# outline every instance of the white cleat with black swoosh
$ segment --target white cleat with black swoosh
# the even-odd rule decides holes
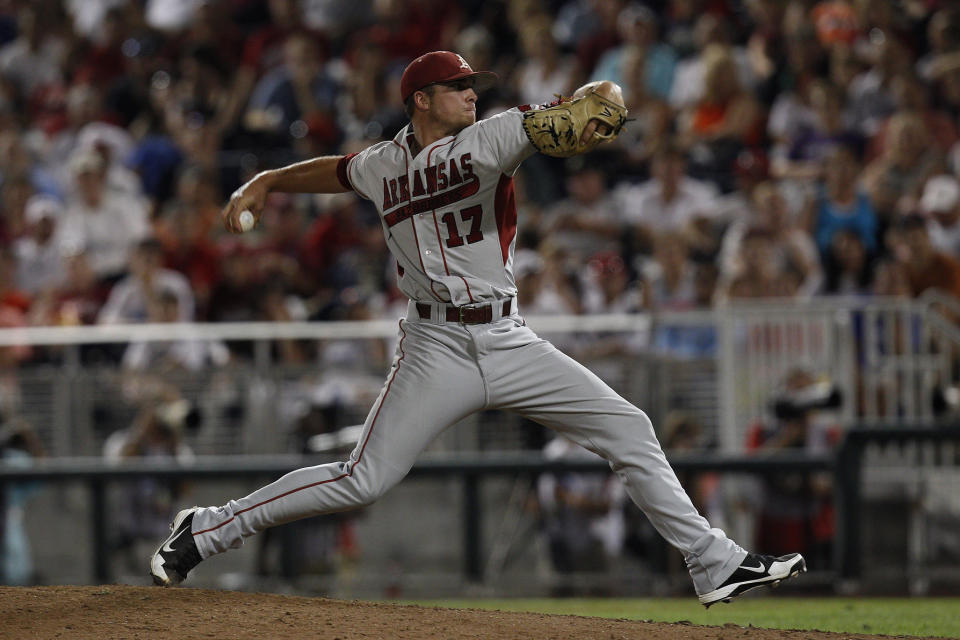
[[[783,580],[795,577],[806,570],[805,560],[800,554],[796,553],[778,557],[749,553],[732,575],[714,590],[699,596],[700,602],[707,608],[718,602],[728,602],[733,598],[753,589],[766,586],[776,587]]]
[[[170,586],[177,585],[185,579],[188,572],[202,560],[192,535],[192,518],[198,507],[193,507],[179,512],[172,523],[170,536],[165,540],[151,557],[150,562],[150,573],[155,584],[161,586]]]

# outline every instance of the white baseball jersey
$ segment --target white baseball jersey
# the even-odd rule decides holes
[[[517,295],[511,266],[517,219],[512,177],[522,161],[535,152],[521,125],[523,108],[515,108],[467,127],[454,136],[449,136],[432,143],[415,155],[410,149],[414,142],[412,127],[408,124],[393,140],[378,143],[357,154],[345,157],[337,171],[342,183],[375,204],[380,214],[388,246],[398,261],[399,287],[411,300],[453,303],[459,306]]]

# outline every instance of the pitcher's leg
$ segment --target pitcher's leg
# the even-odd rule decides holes
[[[381,393],[368,415],[361,437],[349,460],[296,470],[245,497],[222,506],[199,509],[194,516],[192,527],[194,539],[202,558],[243,545],[243,539],[269,527],[306,517],[346,510],[370,504],[404,477],[423,448],[446,427],[483,406],[484,400],[483,384],[475,364],[459,356],[455,349],[428,349],[421,344],[429,328],[403,323],[403,334],[393,366]]]
[[[746,555],[745,551],[726,536],[722,530],[712,527],[696,510],[667,461],[656,437],[650,421],[644,413],[619,396],[593,373],[546,342],[538,341],[496,356],[505,358],[501,364],[491,363],[487,376],[491,389],[491,404],[510,409],[562,433],[579,444],[609,460],[611,467],[625,483],[629,495],[644,512],[661,535],[683,553],[698,593],[708,592],[733,573]]]

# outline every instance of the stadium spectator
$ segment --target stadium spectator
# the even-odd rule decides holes
[[[58,289],[63,285],[66,279],[67,265],[63,249],[56,236],[57,226],[63,214],[62,204],[49,196],[34,196],[26,203],[25,212],[26,233],[14,242],[13,249],[17,264],[16,284],[22,290],[32,296]]]
[[[13,468],[31,467],[33,460],[44,455],[44,447],[31,422],[26,418],[24,409],[29,400],[25,393],[21,372],[22,365],[31,355],[31,349],[25,345],[0,346],[0,463]],[[28,534],[24,521],[24,507],[37,488],[36,483],[10,482],[0,492],[0,530],[4,534],[0,540],[0,581],[4,584],[31,584],[36,578]],[[24,327],[26,318],[21,308],[16,305],[7,287],[12,281],[12,262],[6,250],[0,248],[0,328]]]
[[[41,486],[35,481],[5,483],[0,502],[4,510],[1,514],[0,530],[3,534],[0,550],[0,585],[29,585],[38,582],[38,577],[25,519],[26,506]],[[41,439],[29,423],[16,414],[7,414],[5,406],[0,408],[0,461],[9,468],[18,469],[30,468],[35,460],[46,455]],[[6,366],[0,363],[0,372]]]
[[[580,275],[584,314],[636,314],[644,309],[644,291],[639,280],[634,278],[621,256],[607,249],[592,256]],[[639,353],[646,349],[649,343],[649,333],[643,329],[643,320],[639,319],[634,330],[622,332],[594,332],[579,337],[576,347],[576,357],[604,379],[615,380],[623,374],[622,355],[629,353]]]
[[[67,199],[65,215],[62,222],[62,240],[69,253],[84,253],[92,269],[99,279],[106,281],[116,281],[128,270],[131,251],[149,232],[147,213],[144,203],[126,194],[106,189],[106,169],[101,155],[87,150],[75,156],[70,163],[76,189]]]
[[[198,318],[205,318],[211,292],[219,279],[221,271],[221,250],[209,237],[201,232],[204,226],[202,219],[195,211],[181,204],[168,209],[157,224],[157,239],[163,248],[163,266],[186,277],[195,298]]]
[[[604,473],[581,473],[569,472],[560,474],[542,474],[538,480],[537,493],[542,525],[548,541],[552,568],[561,575],[585,571],[605,571],[622,552],[625,534],[623,508],[626,498],[622,483],[614,476]],[[600,459],[594,454],[559,435],[544,447],[544,457],[549,460],[583,460]],[[574,582],[567,580],[556,586],[555,595],[569,595],[583,592]]]
[[[816,28],[817,37],[821,44],[828,48],[838,43],[849,45],[853,44],[858,36],[858,17],[854,8],[848,0],[825,0],[816,4],[811,13],[811,17]]]
[[[879,262],[876,266],[871,285],[873,295],[909,299],[913,296],[909,275],[905,266],[892,258],[888,258]]]
[[[168,315],[162,303],[162,293],[170,293],[177,299],[177,319],[182,322],[193,321],[195,305],[194,297],[187,280],[182,274],[162,267],[163,259],[163,248],[157,240],[150,238],[140,243],[134,254],[129,275],[116,283],[98,316],[98,323],[104,324],[155,322],[164,321]]]
[[[830,549],[835,533],[832,479],[829,474],[797,472],[763,477],[758,515],[756,544],[767,545],[778,552],[788,548],[804,549],[814,566],[826,566],[831,560]],[[840,405],[830,384],[820,381],[810,371],[798,368],[787,372],[780,391],[771,400],[771,418],[754,423],[748,431],[746,444],[748,451],[760,452],[797,449],[812,454],[823,454],[832,450],[839,442],[841,433],[830,411]]]
[[[805,16],[795,16],[791,20],[790,11],[799,7],[799,3],[793,3],[788,6],[782,30],[784,51],[782,63],[767,81],[766,87],[779,85],[779,88],[772,90],[785,97],[792,94],[802,100],[809,95],[810,84],[822,74],[825,52],[817,40],[814,27]]]
[[[266,21],[254,24],[246,36],[242,46],[241,62],[233,71],[218,123],[218,128],[222,131],[232,130],[240,121],[248,103],[251,92],[259,78],[282,64],[283,56],[283,46],[290,35],[304,30],[301,4],[295,0],[270,0],[267,4],[268,16]],[[307,31],[319,41],[325,41],[320,33]]]
[[[944,7],[932,15],[927,25],[927,41],[930,50],[922,53],[916,63],[916,69],[920,77],[927,81],[932,80],[935,72],[937,61],[942,60],[944,56],[960,50],[960,11],[955,7]]]
[[[340,89],[339,85],[325,68],[323,59],[315,41],[306,34],[292,34],[284,41],[284,63],[263,77],[253,89],[245,117],[247,129],[275,134],[278,139],[312,137],[319,143],[314,151],[319,154],[328,153],[334,148],[341,136],[334,117],[335,105]]]
[[[877,47],[876,58],[872,67],[853,78],[848,87],[849,108],[851,120],[856,124],[863,135],[869,137],[875,135],[886,118],[893,114],[896,108],[892,84],[895,77],[910,72],[910,60],[908,52],[904,44],[894,39],[893,34],[886,34],[877,39],[882,43]]]
[[[128,26],[125,20],[125,11],[121,6],[115,6],[107,10],[93,37],[84,43],[84,47],[78,52],[78,58],[74,63],[74,80],[80,83],[89,84],[102,90],[106,89],[125,73],[127,57],[122,53],[122,45],[128,34]]]
[[[960,258],[940,251],[932,244],[926,222],[920,215],[910,215],[901,219],[889,235],[894,256],[905,267],[913,295],[917,296],[929,289],[936,289],[960,299]]]
[[[652,310],[671,310],[688,309],[694,306],[696,287],[696,270],[690,256],[690,248],[686,239],[681,233],[665,231],[657,235],[654,240],[652,258],[641,268],[645,307]]]
[[[892,92],[897,113],[913,113],[921,118],[930,136],[930,140],[936,147],[940,153],[947,154],[958,140],[958,130],[953,118],[939,107],[934,105],[929,87],[913,74],[901,74],[892,80]],[[872,137],[868,151],[868,159],[873,159],[883,154],[884,146],[887,141],[886,130],[891,119],[887,118],[880,126],[876,134]]]
[[[620,11],[617,20],[617,29],[621,42],[618,46],[608,49],[592,71],[591,80],[612,80],[629,91],[642,88],[632,86],[634,79],[643,79],[642,92],[656,99],[665,100],[669,97],[678,58],[669,45],[657,41],[657,18],[655,13],[644,5],[635,2],[627,5]],[[641,73],[628,74],[630,64],[641,66]]]
[[[724,281],[729,281],[742,265],[738,263],[743,237],[753,229],[760,229],[771,234],[778,247],[777,261],[789,265],[791,269],[796,271],[802,280],[797,294],[808,296],[818,293],[823,280],[822,268],[816,246],[810,234],[803,226],[798,216],[792,215],[780,184],[769,181],[758,184],[752,191],[748,214],[740,217],[731,224],[724,233],[718,263]]]
[[[932,177],[926,182],[919,206],[921,213],[928,216],[928,230],[932,244],[940,251],[956,257],[960,255],[960,184],[952,175],[940,175]]]
[[[77,36],[86,39],[95,38],[97,30],[104,20],[110,9],[124,4],[124,0],[67,0],[63,4],[72,21],[73,31]]]
[[[174,341],[136,341],[129,344],[124,352],[122,359],[123,368],[130,371],[148,371],[155,375],[167,375],[182,371],[197,371],[210,367],[218,367],[226,365],[230,358],[228,348],[219,340],[202,341],[198,340],[176,340]],[[180,300],[173,291],[163,289],[157,295],[148,321],[155,323],[168,323],[181,321]]]
[[[690,150],[695,174],[713,182],[725,193],[734,189],[734,179],[730,169],[739,153],[745,148],[760,144],[763,130],[763,112],[761,106],[738,78],[733,52],[728,46],[712,45],[705,49],[701,57],[703,68],[703,90],[698,100],[680,112],[678,123],[681,144]]]
[[[258,321],[284,322],[308,320],[309,310],[303,298],[288,289],[286,270],[292,261],[288,260],[277,261],[271,256],[239,243],[233,243],[224,249],[222,265],[222,277],[212,290],[208,307],[208,320],[216,322]],[[281,362],[302,364],[309,356],[308,350],[301,343],[290,340],[281,340],[273,348]],[[228,343],[231,354],[236,357],[247,359],[253,357],[253,346],[249,341]]]
[[[579,278],[580,263],[569,260],[569,253],[550,239],[545,239],[539,246],[535,254],[526,254],[521,260],[523,280],[532,285],[531,293],[526,294],[530,311],[524,313],[550,315],[574,315],[582,312],[584,300],[581,294]],[[579,336],[569,333],[557,333],[543,336],[568,353],[579,345]]]
[[[19,36],[0,53],[7,83],[0,109],[34,126],[27,136],[11,135],[0,160],[6,198],[3,234],[7,243],[25,234],[22,205],[36,191],[66,197],[68,212],[61,226],[66,233],[77,201],[69,161],[90,150],[98,151],[108,167],[105,192],[146,193],[154,202],[156,232],[168,248],[169,263],[188,273],[198,299],[214,286],[215,251],[210,250],[220,197],[241,175],[254,169],[229,151],[278,143],[256,138],[231,124],[230,110],[242,110],[255,83],[284,78],[283,51],[301,53],[303,75],[320,58],[329,78],[349,78],[327,111],[335,129],[345,132],[342,149],[390,135],[400,112],[395,98],[396,65],[425,47],[426,27],[500,71],[507,83],[496,99],[520,102],[557,71],[569,79],[585,71],[622,80],[635,119],[610,153],[614,159],[600,200],[626,192],[625,213],[633,221],[678,204],[673,200],[636,205],[624,180],[662,170],[651,157],[674,120],[685,134],[709,132],[736,104],[773,105],[768,131],[774,143],[773,175],[792,178],[782,188],[791,208],[837,146],[849,147],[858,158],[863,139],[854,126],[875,130],[871,154],[880,154],[860,176],[879,220],[876,238],[904,213],[949,216],[918,204],[928,177],[944,167],[938,154],[957,139],[953,118],[960,110],[957,13],[950,7],[924,13],[927,41],[915,37],[902,10],[876,2],[781,3],[757,0],[746,5],[746,22],[728,22],[729,3],[673,0],[656,16],[642,4],[606,3],[600,8],[565,2],[554,19],[538,2],[519,3],[499,18],[472,6],[438,9],[432,4],[379,3],[367,17],[379,23],[351,35],[334,25],[328,37],[304,27],[303,10],[295,0],[275,0],[259,8],[207,2],[170,14],[168,4],[68,3],[72,26],[55,12],[42,15],[32,5],[16,15]],[[693,207],[713,222],[686,225],[687,213],[665,216],[667,228],[684,229],[698,259],[711,260],[725,225],[751,209],[751,194],[733,178],[733,163],[713,162],[702,154],[713,142],[694,144],[691,166],[733,192],[734,209],[709,195]],[[379,247],[365,241],[349,249],[331,289],[351,286],[350,266],[372,260],[363,287],[386,290],[382,274],[388,266]],[[558,207],[557,164],[545,161],[546,170],[525,175],[533,202],[548,211]],[[619,237],[610,227],[585,254],[607,247],[627,257],[651,244]],[[287,153],[313,154],[338,148],[287,138],[279,141]],[[222,53],[243,40],[245,52],[241,71],[226,68]],[[310,7],[311,24],[341,25],[353,19]],[[130,151],[143,185],[137,188],[121,168]],[[595,56],[599,63],[583,70],[560,61]],[[732,150],[745,145],[751,126],[737,129]],[[869,258],[890,250],[863,237]],[[832,260],[833,244],[818,237],[824,261]],[[25,58],[38,60],[29,76],[17,71]],[[183,227],[192,229],[194,242],[172,240]],[[170,187],[183,166],[190,166],[177,193]],[[112,277],[128,268],[127,259],[113,259]],[[104,276],[101,251],[86,258]],[[562,224],[580,225],[588,216],[564,215]],[[751,153],[770,151],[769,143],[759,138]],[[186,218],[194,208],[202,208],[199,226]],[[20,91],[24,82],[38,84],[32,97]],[[312,261],[329,262],[328,256],[304,250]],[[670,90],[674,107],[656,99]],[[556,34],[557,42],[523,35]],[[539,68],[537,83],[523,74]],[[333,242],[334,265],[342,249]],[[683,58],[674,73],[674,56]],[[526,221],[537,218],[531,206]]]
[[[254,250],[240,242],[224,243],[220,265],[221,276],[211,290],[207,308],[206,320],[213,322],[237,322],[259,320],[258,311],[260,282],[254,257]]]
[[[844,119],[842,95],[836,87],[824,81],[813,81],[809,87],[810,120],[796,124],[792,135],[785,136],[786,145],[782,154],[775,156],[772,167],[774,177],[804,180],[820,180],[825,174],[824,166],[831,152],[841,146],[848,148],[857,158],[863,154],[864,139],[858,132],[848,127]]]
[[[823,292],[827,294],[862,295],[869,293],[872,262],[860,235],[849,229],[840,229],[832,237],[828,251],[824,258],[825,279]]]
[[[138,412],[129,427],[115,431],[103,442],[103,455],[106,460],[114,462],[138,458],[162,460],[175,460],[181,463],[188,463],[194,459],[193,451],[184,440],[184,433],[195,417],[187,400],[172,385],[147,382],[140,385],[139,397],[135,398]],[[112,547],[119,552],[126,570],[136,571],[144,551],[142,546],[166,529],[169,518],[189,488],[182,480],[160,480],[153,478],[142,478],[135,482],[125,483],[122,489],[122,508],[117,509],[117,515],[111,529]]]
[[[833,150],[828,156],[824,169],[824,182],[820,192],[813,202],[810,213],[812,233],[822,258],[828,254],[836,232],[845,229],[856,232],[866,250],[871,253],[877,250],[880,221],[867,194],[860,190],[857,180],[859,169],[852,151],[846,148],[841,147]]]
[[[560,50],[551,33],[551,23],[546,16],[541,15],[518,26],[520,40],[523,48],[524,58],[515,73],[515,89],[522,104],[537,104],[543,101],[543,97],[556,94],[569,96],[577,85],[581,73],[576,60],[573,56],[566,55]]]
[[[872,204],[884,228],[893,222],[897,216],[911,212],[922,193],[923,186],[928,178],[944,169],[943,156],[930,141],[930,133],[920,115],[910,112],[900,112],[892,117],[887,126],[883,155],[871,162],[864,170],[862,178]]]
[[[262,576],[278,575],[287,580],[294,580],[307,575],[320,576],[334,576],[359,558],[360,550],[356,534],[356,522],[363,513],[348,512],[298,521],[268,530],[258,546],[256,563],[257,575]],[[289,451],[295,454],[309,454],[340,455],[349,452],[352,442],[348,443],[343,439],[344,425],[344,405],[354,400],[341,394],[341,386],[329,381],[303,381],[293,393],[297,395],[289,400],[290,409],[295,409],[296,413],[289,435]],[[324,446],[316,446],[320,439],[325,439]]]
[[[107,188],[121,193],[128,197],[137,199],[143,197],[142,184],[135,172],[125,165],[125,161],[132,153],[135,141],[126,129],[107,122],[93,122],[85,125],[78,131],[76,141],[77,153],[91,152],[100,156],[106,171],[106,180]]]
[[[864,65],[857,55],[852,46],[837,44],[830,49],[827,64],[827,79],[835,86],[843,90],[845,118],[853,125],[852,118],[848,108],[848,89],[851,83],[864,69]]]
[[[103,92],[92,85],[84,83],[76,83],[70,86],[58,88],[65,94],[50,97],[52,113],[46,118],[35,122],[38,127],[33,134],[40,161],[55,175],[65,195],[69,195],[73,190],[73,180],[72,161],[81,155],[78,144],[80,132],[87,124],[104,121]]]
[[[221,223],[219,201],[220,201],[219,186],[216,172],[196,164],[185,163],[181,165],[175,181],[175,189],[159,213],[159,220],[154,224],[159,236],[164,236],[175,232],[171,227],[169,221],[164,222],[165,215],[181,210],[191,217],[195,237],[211,240],[215,237],[224,235]]]
[[[621,189],[617,195],[626,222],[632,226],[636,246],[641,252],[648,253],[652,250],[654,235],[664,231],[678,231],[688,235],[688,241],[698,250],[709,253],[715,250],[716,236],[710,232],[716,222],[713,218],[718,212],[717,201],[718,193],[712,185],[686,176],[686,154],[676,145],[666,145],[656,152],[652,164],[652,179],[642,184]]]
[[[645,175],[654,152],[669,143],[669,138],[673,125],[673,115],[667,102],[649,93],[647,88],[645,52],[638,47],[630,45],[623,50],[620,62],[622,67],[624,99],[632,119],[630,126],[623,130],[614,143],[618,151],[624,155],[624,161],[617,172],[620,178],[636,175]]]
[[[785,254],[780,253],[776,238],[772,232],[761,228],[754,228],[745,233],[741,242],[739,254],[736,260],[737,269],[729,280],[721,285],[718,294],[720,300],[755,298],[790,297],[797,293],[800,283],[799,274],[791,270],[788,262],[777,257]]]
[[[711,13],[704,10],[704,2],[700,0],[668,0],[663,16],[663,40],[671,46],[681,58],[688,58],[694,55],[698,48],[698,41],[695,32],[698,17],[703,13]]]
[[[674,74],[669,101],[672,107],[678,112],[694,107],[703,97],[707,87],[706,83],[707,57],[708,51],[723,51],[731,57],[736,76],[729,81],[742,86],[749,86],[752,80],[749,61],[744,50],[739,47],[731,47],[729,25],[725,19],[711,12],[705,12],[700,14],[694,14],[695,24],[693,34],[696,50],[693,55],[684,55],[684,45],[674,45],[674,49],[678,51],[683,59],[678,64]],[[693,3],[692,0],[682,0],[683,3]]]
[[[0,213],[2,213],[2,227],[0,231],[3,241],[3,246],[7,246],[17,238],[22,237],[26,232],[25,205],[34,194],[34,190],[28,179],[22,175],[10,175],[5,178],[0,189]]]
[[[379,220],[375,228],[366,218],[366,210],[361,202],[350,194],[340,194],[319,199],[321,204],[320,215],[307,229],[300,249],[299,262],[318,287],[325,289],[339,290],[357,284],[359,274],[362,269],[363,258],[370,250],[375,241],[379,246]]]
[[[551,240],[546,240],[539,246],[539,255],[542,260],[542,268],[539,273],[539,294],[535,303],[541,313],[564,314],[577,314],[582,312],[582,299],[579,294],[579,283],[577,277],[579,263],[571,260],[569,252]]]
[[[397,95],[396,84],[397,78],[391,67],[391,61],[381,41],[370,40],[355,36],[343,54],[348,70],[342,80],[343,88],[335,104],[337,125],[344,132],[344,139],[354,144],[366,145],[361,141],[391,138],[405,123],[405,115]]]
[[[616,248],[623,226],[616,203],[606,188],[605,167],[599,155],[588,162],[579,157],[570,158],[565,162],[566,174],[565,184],[568,197],[556,203],[545,212],[543,235],[548,236],[555,242],[571,252],[571,259],[583,262],[592,255],[605,249]]]
[[[605,250],[597,253],[590,258],[584,273],[584,312],[589,314],[608,313],[636,313],[645,307],[639,284],[632,279],[628,268],[621,256],[610,250]]]
[[[676,324],[660,320],[655,325],[651,342],[654,351],[674,358],[715,358],[717,347],[717,328],[711,324]],[[693,272],[693,296],[688,309],[706,310],[712,308],[717,297],[720,279],[717,267],[711,262],[696,262],[692,264]]]
[[[187,277],[197,301],[198,317],[205,317],[206,306],[210,293],[220,276],[220,249],[214,241],[214,235],[219,229],[219,209],[216,205],[216,187],[213,183],[213,176],[201,167],[186,166],[177,181],[177,196],[169,201],[154,224],[156,237],[164,249],[164,267],[180,272]]]
[[[67,51],[67,44],[48,28],[49,24],[44,19],[39,7],[28,4],[21,8],[17,14],[18,37],[0,48],[0,73],[15,86],[21,99],[28,100],[39,87],[61,83],[62,78],[62,67]]]
[[[152,85],[153,94],[152,98],[163,118],[163,125],[176,146],[196,164],[211,170],[218,170],[218,154],[223,143],[225,132],[222,123],[225,118],[223,111],[227,108],[229,89],[228,64],[219,52],[206,45],[190,45],[179,54],[179,76],[160,78]]]
[[[20,312],[26,312],[30,306],[30,295],[18,288],[18,268],[17,257],[12,246],[0,246],[0,308],[7,308],[14,309]]]
[[[64,283],[60,288],[42,293],[34,302],[30,310],[31,325],[73,326],[94,324],[100,309],[109,293],[110,286],[98,281],[84,254],[75,254],[65,256],[66,273]]]
[[[529,313],[537,313],[537,307],[541,283],[541,276],[544,266],[543,260],[535,249],[529,248],[517,248],[514,257],[514,273],[518,288],[518,305],[525,309],[530,309]]]
[[[55,174],[38,161],[34,152],[28,145],[27,138],[18,131],[10,130],[0,133],[0,176],[3,180],[5,187],[8,182],[12,187],[16,186],[18,195],[28,197],[33,193],[41,193],[62,199],[65,189]]]

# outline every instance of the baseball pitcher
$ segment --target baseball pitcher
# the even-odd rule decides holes
[[[521,106],[477,122],[476,95],[496,82],[493,72],[477,72],[457,53],[437,50],[412,61],[401,76],[401,93],[411,122],[392,140],[374,144],[360,153],[317,158],[259,174],[234,193],[222,214],[227,229],[242,232],[241,214],[248,211],[257,219],[271,191],[322,193],[352,191],[373,202],[379,212],[387,244],[398,262],[399,287],[409,298],[407,316],[399,322],[399,343],[384,386],[366,420],[362,434],[348,460],[297,470],[246,496],[217,507],[184,509],[174,518],[171,534],[151,557],[151,573],[157,585],[178,585],[201,560],[243,544],[244,539],[279,523],[370,505],[405,476],[420,452],[444,429],[472,413],[486,409],[506,409],[541,423],[605,458],[661,535],[683,553],[700,601],[707,607],[756,587],[775,584],[806,570],[800,554],[776,557],[748,553],[698,514],[665,458],[647,415],[619,396],[590,371],[540,338],[526,326],[517,303],[512,261],[517,223],[513,178],[520,164],[536,151],[560,157],[586,152],[618,135],[627,119],[620,88],[611,82],[593,82],[577,90],[573,97],[542,106]]]

